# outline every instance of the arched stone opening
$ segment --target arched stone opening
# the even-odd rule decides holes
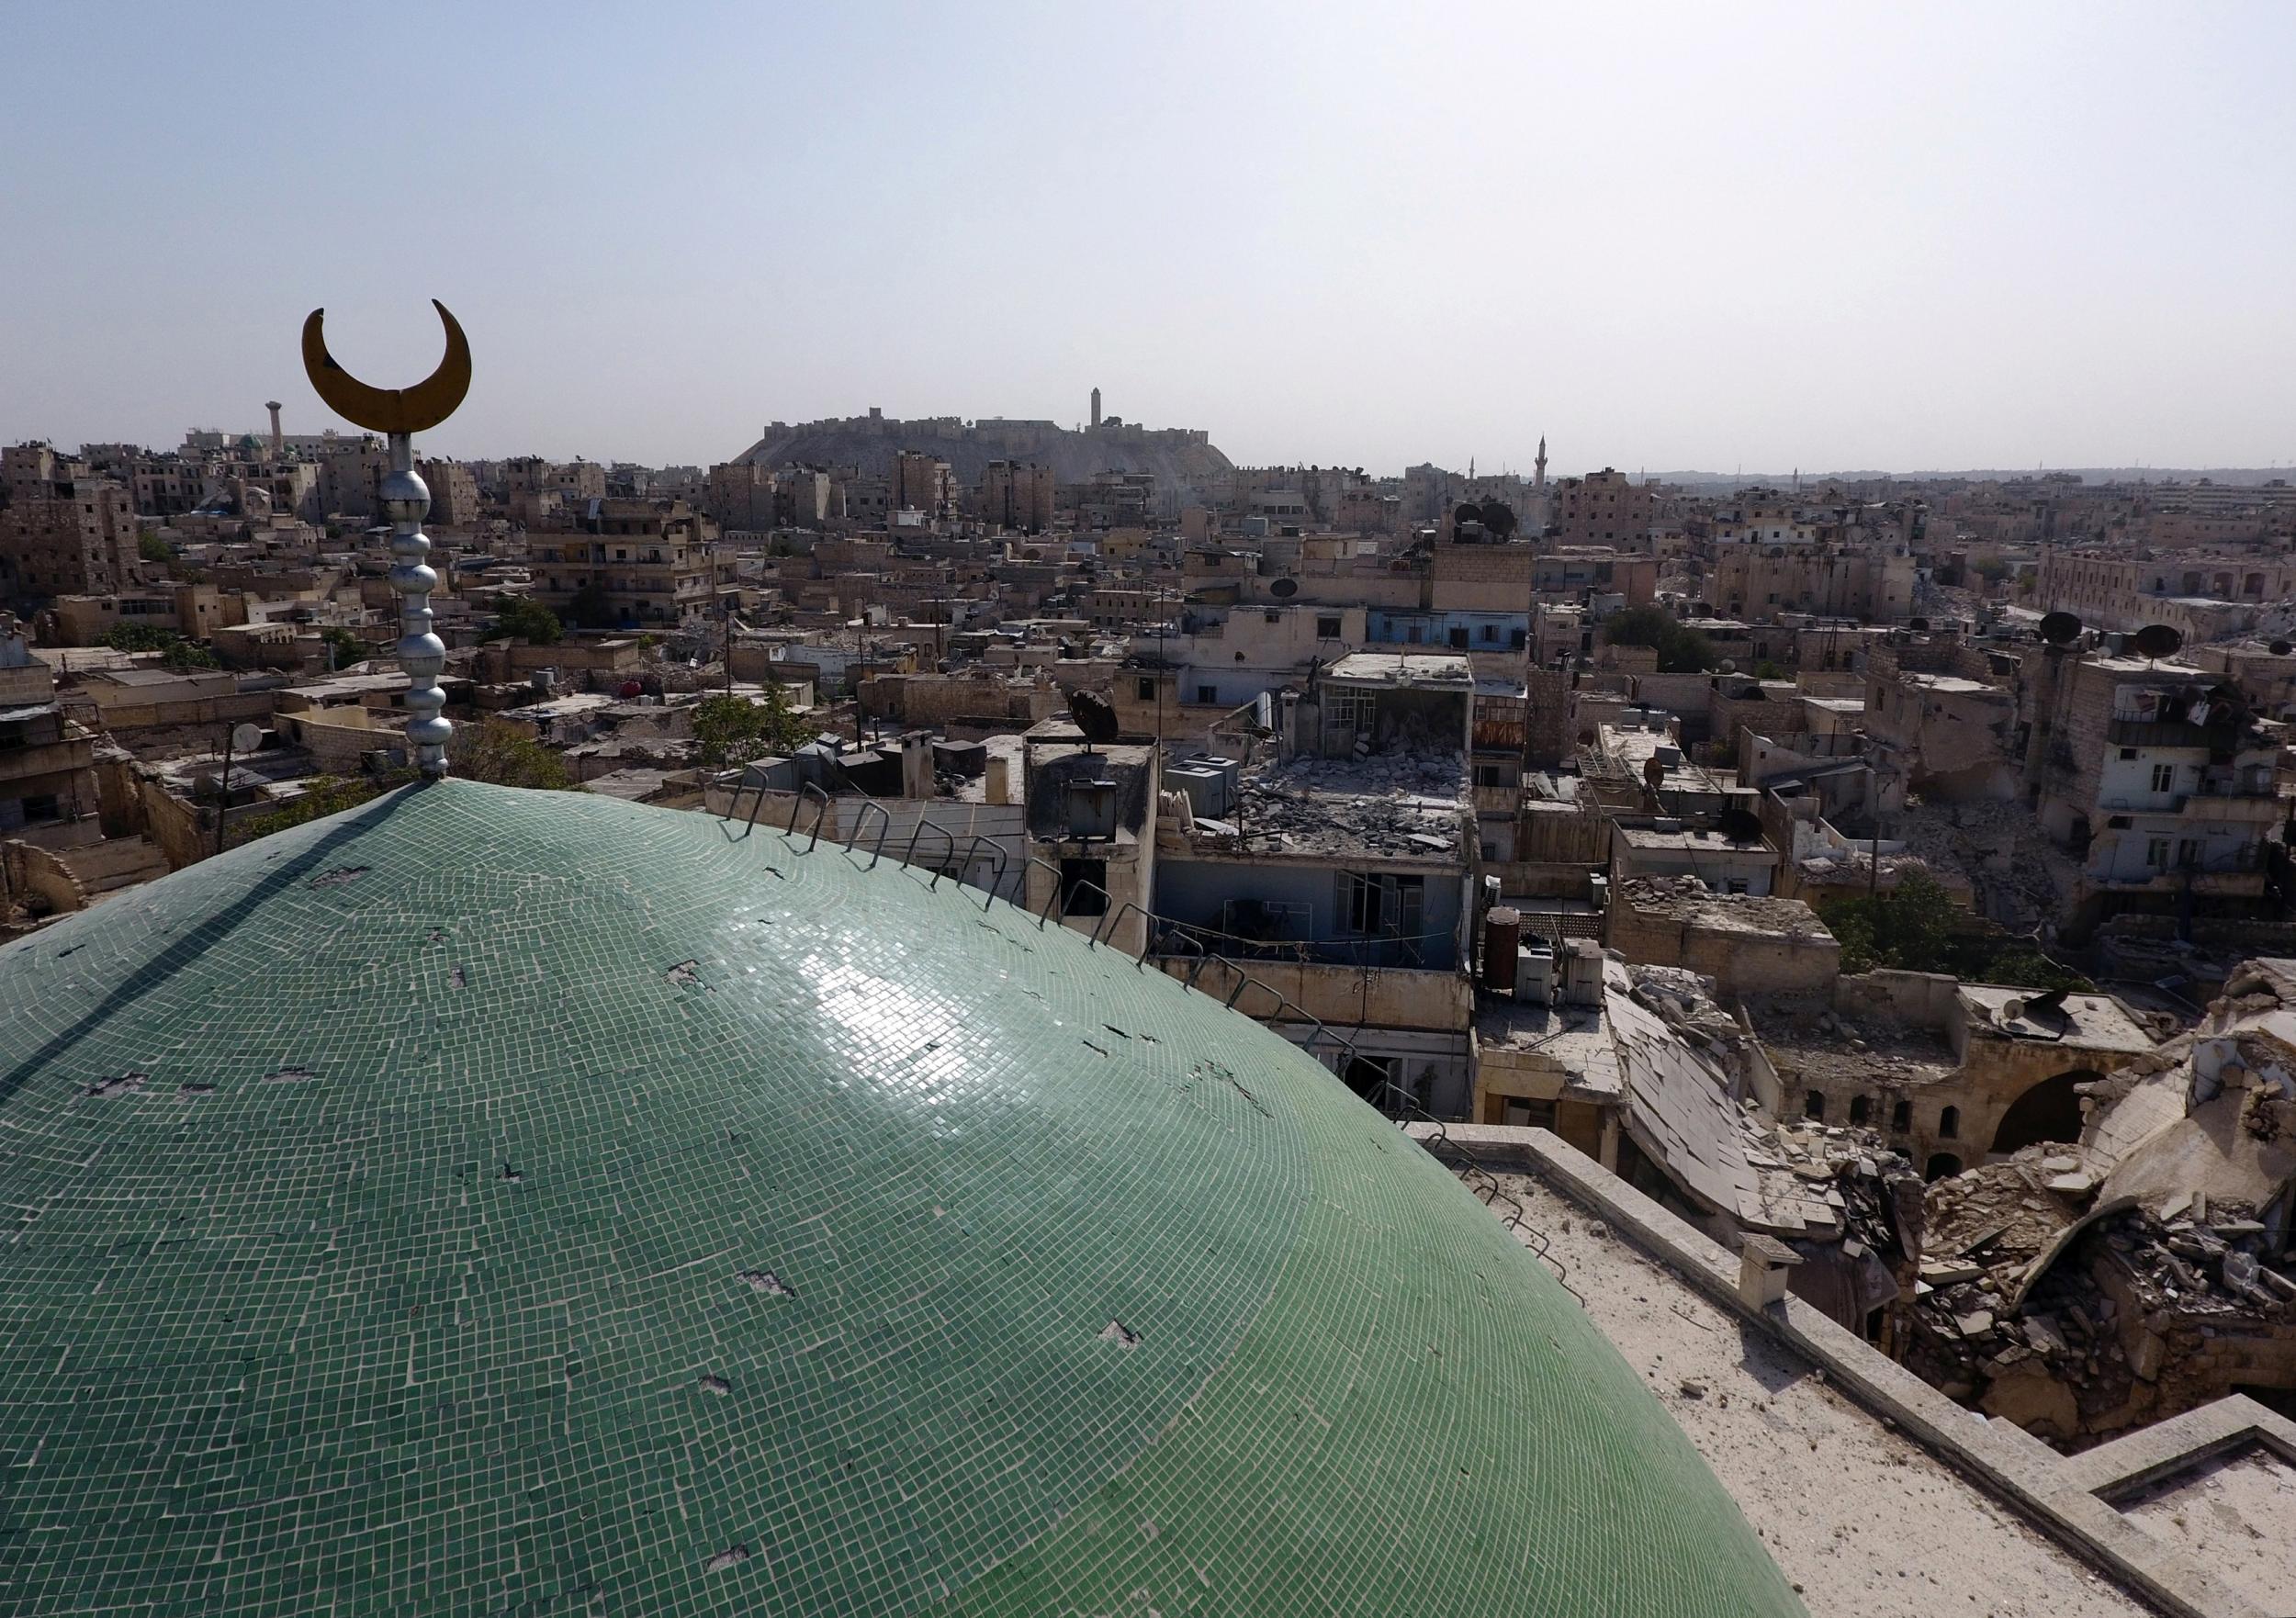
[[[2075,1069],[2046,1078],[2029,1088],[2012,1103],[1997,1128],[1991,1151],[2003,1155],[2042,1141],[2073,1142],[2079,1138],[2083,1117],[2076,1085],[2096,1081],[2100,1075],[2091,1069]]]

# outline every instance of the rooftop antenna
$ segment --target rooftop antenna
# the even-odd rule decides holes
[[[312,310],[302,328],[302,353],[307,375],[322,400],[353,424],[388,435],[389,467],[377,490],[392,533],[389,587],[401,597],[400,636],[392,649],[409,679],[407,738],[416,765],[425,781],[443,779],[447,770],[445,748],[454,728],[441,713],[446,699],[437,681],[444,667],[445,646],[433,630],[429,597],[439,579],[426,560],[431,545],[421,526],[431,502],[427,487],[412,467],[411,437],[447,420],[466,397],[472,371],[468,344],[460,325],[443,304],[433,299],[447,338],[445,354],[430,376],[406,389],[377,389],[353,377],[328,354],[323,334],[323,308]]]

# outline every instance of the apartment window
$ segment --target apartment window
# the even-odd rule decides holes
[[[2167,792],[2173,789],[2175,768],[2172,764],[2155,764],[2151,770],[2151,790],[2155,793]]]
[[[2131,747],[2123,747],[2119,750],[2119,758],[2123,761],[2134,760],[2138,756],[2137,749]]]
[[[1197,702],[1204,704],[1216,704],[1219,699],[1216,686],[1208,684],[1199,684],[1197,688]]]
[[[1502,788],[1507,783],[1504,778],[1503,767],[1493,764],[1479,764],[1474,767],[1474,784],[1480,787]]]
[[[2196,867],[2200,861],[2200,844],[2198,839],[2187,838],[2178,840],[2177,847],[2177,855],[2178,865],[2184,868]]]
[[[1379,878],[1343,872],[1338,879],[1340,909],[1348,931],[1359,935],[1376,934],[1379,929],[1382,918],[1382,893]]]
[[[1894,1104],[1891,1114],[1891,1131],[1900,1134],[1909,1132],[1911,1126],[1911,1105],[1909,1101],[1901,1099]]]
[[[1139,678],[1136,681],[1136,700],[1145,702],[1156,700],[1157,691],[1156,681],[1152,678]]]
[[[1485,642],[1496,642],[1497,627],[1487,624],[1481,626],[1480,638]]]
[[[1342,619],[1336,616],[1319,616],[1316,621],[1316,635],[1319,639],[1336,639],[1342,635]]]

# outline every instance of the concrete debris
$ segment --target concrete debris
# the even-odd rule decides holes
[[[2020,802],[1978,800],[1931,804],[1911,800],[1888,824],[1893,839],[1906,843],[1908,858],[1952,883],[1955,877],[1969,883],[1978,913],[2015,933],[2050,936],[2067,902],[2080,889],[2080,866],[2047,838],[2035,816]]]
[[[1930,1253],[1921,1260],[1908,1365],[1954,1397],[2066,1447],[2187,1410],[2243,1387],[2296,1385],[2296,1272],[2287,1247],[2296,1189],[2296,961],[2264,961],[2244,966],[2198,1028],[2132,1061],[2098,1083],[2081,1141],[2034,1146],[1930,1185],[1925,1201]]]
[[[1739,930],[1770,938],[1820,938],[1831,936],[1808,905],[1799,900],[1716,891],[1693,874],[1666,877],[1632,877],[1615,884],[1611,902],[1647,916],[1664,916],[1717,930]]]
[[[1910,1163],[1871,1130],[1801,1120],[1773,1121],[1752,1100],[1754,1040],[1746,1027],[1714,1003],[1711,980],[1684,969],[1621,963],[1612,961],[1606,983],[1608,1014],[1627,1089],[1629,1134],[1639,1152],[1683,1192],[1718,1239],[1734,1245],[1754,1236],[1780,1239],[1801,1258],[1789,1282],[1794,1292],[1846,1326],[1863,1330],[1871,1312],[1915,1295],[1922,1216],[1920,1182]]]
[[[1346,852],[1441,859],[1457,853],[1471,814],[1464,760],[1457,750],[1399,748],[1356,759],[1334,760],[1303,757],[1247,769],[1242,775],[1239,808],[1230,819],[1245,845],[1257,851]],[[1210,824],[1198,819],[1199,833]]]

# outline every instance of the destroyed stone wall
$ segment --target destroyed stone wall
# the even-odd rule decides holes
[[[1829,993],[1839,974],[1840,944],[1805,905],[1792,900],[1713,893],[1694,877],[1667,882],[1638,879],[1621,883],[1614,893],[1606,921],[1605,944],[1632,962],[1684,968],[1714,979],[1716,995]]]
[[[1835,986],[1834,1006],[1843,1016],[1857,1019],[1873,1018],[1944,1034],[1959,1022],[1958,981],[1944,974],[1878,969],[1870,972],[1840,977]]]
[[[2296,1388],[2296,1276],[2287,1270],[2290,1197],[2296,1174],[2296,965],[2265,959],[2240,968],[2199,1028],[2134,1058],[2080,1091],[2089,1109],[2080,1141],[2031,1146],[1930,1186],[1927,1249],[1908,1365],[1948,1394],[2068,1447],[2194,1408],[2231,1392]]]

